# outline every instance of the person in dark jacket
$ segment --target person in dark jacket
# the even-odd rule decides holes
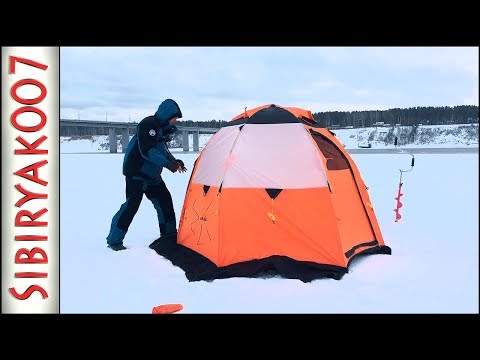
[[[160,231],[160,240],[177,234],[176,219],[171,195],[161,176],[162,171],[164,167],[173,172],[183,172],[187,170],[181,160],[175,159],[168,149],[166,143],[170,141],[177,129],[174,125],[178,118],[182,118],[182,113],[177,103],[171,99],[166,99],[159,106],[154,115],[144,118],[137,126],[136,133],[129,142],[125,152],[123,163],[123,173],[126,183],[126,200],[112,219],[110,231],[106,239],[108,247],[116,251],[127,249],[123,244],[124,238],[133,219],[138,210],[144,195],[152,202],[157,214]],[[151,249],[156,245],[156,241],[150,244]]]

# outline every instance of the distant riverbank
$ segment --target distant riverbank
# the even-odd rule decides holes
[[[397,149],[393,148],[385,149],[371,149],[346,149],[351,154],[391,154],[407,152],[413,154],[450,154],[473,153],[479,153],[479,147],[468,147],[462,148],[458,147],[444,148],[431,148],[427,147],[423,148],[419,147],[413,148],[405,148]]]
[[[390,154],[405,153],[405,152],[413,154],[454,154],[479,153],[479,147],[468,147],[462,148],[458,147],[446,148],[423,148],[417,147],[415,148],[405,148],[397,149],[393,148],[381,149],[359,149],[346,149],[348,153],[353,154]],[[89,152],[60,152],[60,154],[118,154],[123,155],[123,152],[112,153],[105,151],[93,151]],[[201,151],[184,151],[181,149],[170,149],[171,153],[182,154],[199,154]]]

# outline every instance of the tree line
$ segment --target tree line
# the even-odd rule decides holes
[[[399,124],[403,126],[434,125],[479,123],[479,107],[470,105],[462,105],[460,106],[426,107],[396,108],[385,110],[351,111],[338,111],[318,112],[312,114],[314,118],[321,126],[330,128],[361,127],[372,127],[382,123],[386,126],[393,126]],[[75,128],[70,127],[66,128],[61,127],[60,132],[60,136],[84,135],[108,135],[108,127],[100,128],[79,127]],[[228,122],[223,120],[196,121],[190,120],[182,121],[178,120],[176,125],[180,126],[214,128],[221,128]],[[132,134],[135,129],[131,129]]]
[[[318,112],[312,114],[314,118],[321,126],[342,128],[349,127],[371,127],[382,123],[386,126],[400,125],[405,126],[432,125],[463,124],[478,123],[479,119],[479,107],[470,105],[463,105],[451,107],[447,106],[439,107],[427,107],[397,108],[386,110],[352,111],[353,112],[340,111]]]
[[[221,128],[227,122],[222,120],[199,121],[187,120],[185,121],[177,120],[176,126],[196,127],[211,128]]]
[[[345,111],[332,111],[311,113],[315,119],[322,127],[335,127],[339,128],[352,127],[356,128],[361,127],[371,127],[382,123],[386,126],[393,126],[399,124],[403,126],[433,125],[462,124],[478,123],[479,117],[479,107],[471,105],[450,106],[437,107],[430,106],[426,107],[394,108],[387,110]],[[191,120],[183,121],[177,121],[178,126],[194,126],[216,128],[221,128],[227,122],[223,120],[195,121]]]

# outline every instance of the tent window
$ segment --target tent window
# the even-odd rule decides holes
[[[265,189],[272,200],[274,200],[280,193],[283,189],[273,189],[267,188],[269,189]]]
[[[330,141],[317,132],[311,130],[312,137],[316,142],[323,155],[327,160],[327,170],[339,170],[348,169],[349,166],[345,158],[339,149]]]

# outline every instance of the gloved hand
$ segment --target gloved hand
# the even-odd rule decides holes
[[[180,165],[179,170],[180,172],[184,172],[187,171],[187,170],[184,165],[184,162],[182,160],[178,159],[176,159],[177,163]]]
[[[170,160],[167,166],[167,167],[170,171],[174,173],[180,168],[180,164],[175,160]]]

